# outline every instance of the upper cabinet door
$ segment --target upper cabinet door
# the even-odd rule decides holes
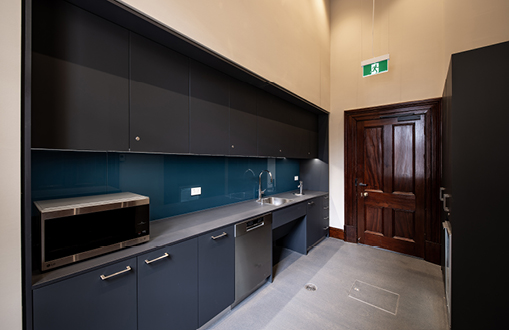
[[[230,155],[257,155],[257,118],[256,105],[257,89],[250,85],[241,82],[231,83],[230,96]]]
[[[130,46],[131,50],[131,93],[130,116],[130,147],[132,151],[160,152],[173,153],[189,153],[189,65],[188,58],[152,41],[131,32]]]
[[[128,70],[128,34],[127,30],[64,1],[34,1],[33,6],[32,116],[32,147],[39,148],[87,150],[128,150],[128,95],[129,91]]]
[[[293,139],[300,144],[300,148],[298,149],[296,158],[300,158],[309,159],[318,157],[318,115],[311,113],[292,105],[293,106],[292,113],[292,124],[299,135]]]
[[[317,151],[317,143],[318,119],[317,115],[308,112],[292,104],[265,92],[260,92],[257,103],[258,123],[258,156],[297,158],[311,158],[316,157]]]
[[[257,128],[258,148],[258,156],[279,157],[284,157],[287,152],[286,148],[289,144],[290,126],[285,123],[288,119],[289,114],[280,105],[278,98],[266,92],[260,92],[257,102],[258,124]]]
[[[229,135],[230,122],[229,109],[229,90],[230,80],[228,76],[220,72],[198,62],[191,60],[190,63],[190,152],[196,154],[205,154],[226,155],[230,154]]]

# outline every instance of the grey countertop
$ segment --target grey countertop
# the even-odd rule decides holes
[[[173,244],[225,226],[232,225],[247,219],[278,210],[310,199],[328,194],[327,192],[315,191],[304,191],[304,196],[296,196],[291,192],[282,193],[270,196],[291,199],[292,201],[280,206],[266,204],[262,205],[253,200],[232,204],[158,220],[150,222],[150,241],[136,246],[132,246],[118,251],[97,257],[43,273],[33,274],[32,279],[33,289],[50,284],[56,281],[77,275],[87,271],[95,269],[139,255],[162,246]]]

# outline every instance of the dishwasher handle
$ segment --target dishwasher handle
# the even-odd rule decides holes
[[[250,227],[246,227],[246,232],[248,232],[259,228],[264,226],[265,224],[264,220],[263,222],[255,224],[254,225]]]
[[[241,236],[255,231],[259,229],[265,231],[267,227],[270,232],[272,224],[272,214],[269,213],[263,216],[258,217],[247,220],[236,224],[234,228],[234,235],[236,238]]]

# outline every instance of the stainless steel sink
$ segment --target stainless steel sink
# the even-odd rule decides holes
[[[280,198],[276,197],[265,197],[267,198],[262,198],[260,202],[260,200],[257,200],[257,202],[263,204],[267,204],[277,206],[279,206],[292,201],[291,199]]]

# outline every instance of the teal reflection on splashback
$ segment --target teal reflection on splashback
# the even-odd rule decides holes
[[[261,171],[268,169],[274,177],[272,184],[267,173],[262,175],[262,189],[266,189],[265,196],[297,189],[298,182],[294,182],[294,176],[299,176],[299,161],[290,159],[198,156],[128,153],[33,150],[32,155],[32,197],[34,201],[41,200],[120,192],[132,192],[150,197],[150,210],[151,220],[159,219],[219,206],[254,199],[258,197],[258,177]],[[201,187],[201,195],[191,197],[191,188]]]

